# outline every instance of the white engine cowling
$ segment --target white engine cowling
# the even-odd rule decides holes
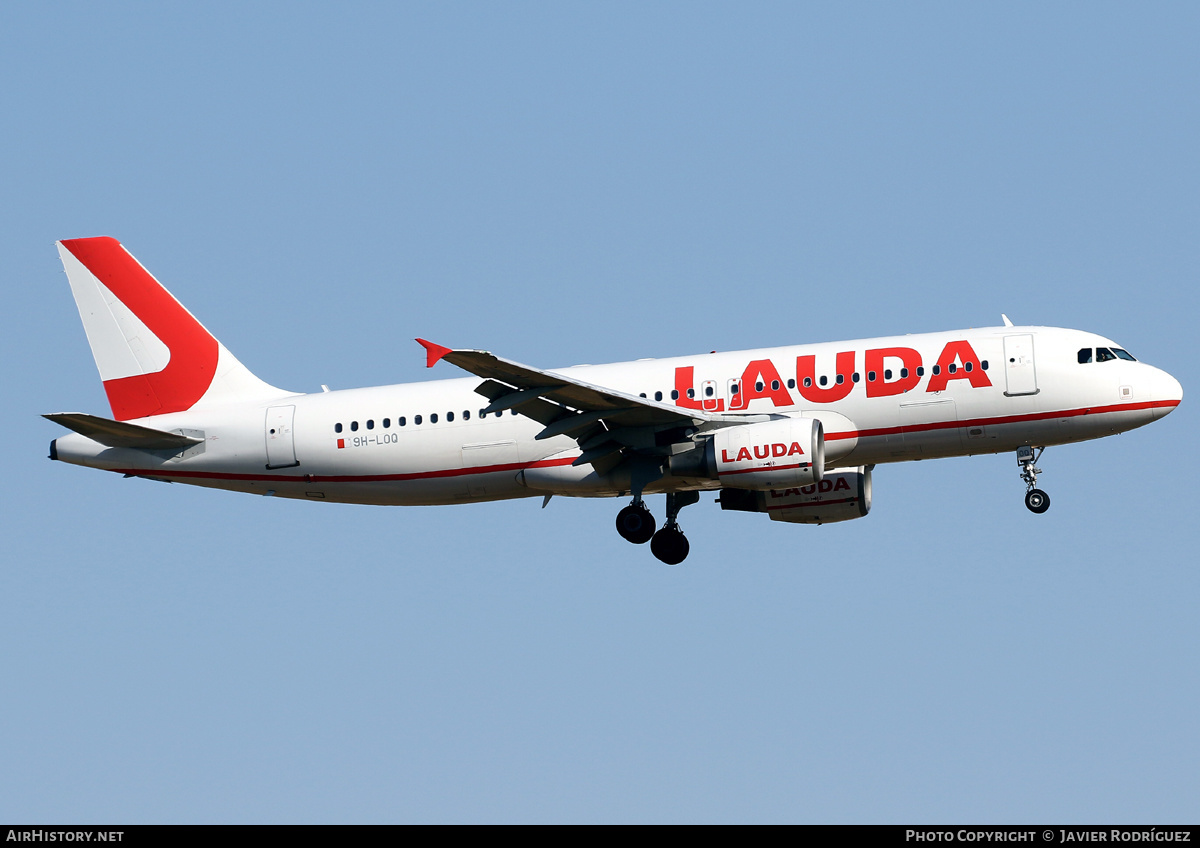
[[[767,512],[772,520],[795,523],[818,524],[831,523],[867,516],[871,506],[872,490],[871,467],[860,467],[827,472],[819,482],[803,486],[759,491],[724,489],[720,496],[721,509],[755,512]]]
[[[824,437],[821,421],[810,418],[789,418],[730,427],[716,431],[712,439],[712,457],[717,477],[724,486],[755,490],[785,489],[803,486],[821,481],[824,468]]]

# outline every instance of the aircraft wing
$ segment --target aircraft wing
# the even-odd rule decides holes
[[[428,368],[443,359],[485,380],[475,391],[492,401],[484,411],[488,414],[512,409],[547,426],[534,438],[543,439],[566,434],[576,439],[585,452],[576,465],[606,456],[626,447],[650,453],[671,443],[671,430],[692,430],[704,424],[727,421],[726,417],[679,407],[595,385],[555,372],[538,369],[508,360],[486,351],[447,348],[422,339],[416,339],[426,349]],[[667,431],[666,438],[656,438],[656,433]],[[690,438],[680,433],[680,441]]]

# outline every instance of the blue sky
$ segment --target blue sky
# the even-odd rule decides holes
[[[125,479],[46,461],[46,444],[60,433],[40,412],[108,411],[53,241],[102,234],[119,237],[244,363],[270,383],[301,391],[428,379],[417,335],[547,366],[977,326],[1013,321],[1095,330],[1196,389],[1196,278],[1200,263],[1200,9],[1194,4],[340,4],[58,4],[6,4],[0,14],[4,389],[4,564],[0,571],[0,820],[36,822],[1157,822],[1194,820],[1200,795],[1200,642],[1193,400],[1146,430],[1045,452],[1041,482],[1055,501],[1046,516],[1029,515],[1011,455],[878,467],[871,516],[833,527],[780,526],[758,515],[722,514],[709,495],[680,516],[693,548],[685,565],[668,569],[615,535],[617,502],[561,499],[446,508],[318,506]]]

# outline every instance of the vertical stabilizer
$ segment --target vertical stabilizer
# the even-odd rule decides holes
[[[115,420],[124,421],[236,401],[267,400],[289,394],[260,381],[191,315],[117,240],[107,237],[61,240],[57,245]]]

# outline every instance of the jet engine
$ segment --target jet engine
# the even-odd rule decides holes
[[[821,421],[810,418],[786,418],[719,429],[704,443],[693,450],[672,456],[670,460],[670,474],[681,477],[716,479],[724,485],[747,490],[789,489],[820,482],[824,468],[824,437]]]
[[[753,512],[767,512],[772,520],[811,524],[824,524],[864,517],[870,512],[872,491],[871,466],[826,472],[820,481],[804,486],[763,491],[723,488],[719,500],[722,509]]]

